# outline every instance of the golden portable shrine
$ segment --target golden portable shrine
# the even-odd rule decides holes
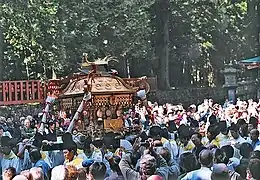
[[[82,103],[83,95],[89,92],[91,93],[91,99],[85,102],[79,116],[75,124],[77,130],[89,136],[98,138],[102,137],[103,133],[109,131],[118,132],[122,131],[123,125],[123,114],[124,110],[134,105],[133,99],[137,96],[142,100],[145,101],[145,94],[149,92],[150,87],[145,78],[121,78],[117,76],[114,70],[110,70],[107,68],[109,62],[116,59],[111,57],[107,57],[103,59],[99,59],[93,62],[89,62],[87,59],[87,55],[84,55],[84,59],[79,70],[80,72],[60,80],[50,80],[48,88],[57,92],[58,94],[58,103],[59,109],[64,111],[69,110],[75,110]],[[105,71],[100,68],[105,67]]]

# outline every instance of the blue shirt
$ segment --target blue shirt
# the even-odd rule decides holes
[[[211,176],[212,172],[210,168],[202,167],[198,170],[195,170],[188,173],[187,174],[186,176],[181,179],[182,180],[210,180],[211,178]]]
[[[260,145],[260,141],[258,140],[254,142],[251,140],[250,143],[252,146],[255,151],[255,148]]]
[[[38,160],[34,165],[33,167],[38,167],[42,168],[44,174],[46,177],[50,169],[50,166],[43,160]]]

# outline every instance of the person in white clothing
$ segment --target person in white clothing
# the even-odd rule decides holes
[[[199,155],[199,161],[201,165],[201,168],[198,170],[192,171],[188,173],[187,174],[186,176],[181,179],[183,180],[192,180],[196,179],[205,180],[210,180],[212,172],[210,168],[212,167],[213,163],[213,155],[211,151],[209,150],[203,150]]]
[[[243,138],[241,136],[239,133],[239,128],[237,124],[232,123],[230,127],[229,126],[230,133],[232,137],[231,141],[231,145],[234,149],[234,157],[238,158],[239,160],[241,157],[241,156],[239,152],[239,148],[242,143],[246,142],[247,141]]]
[[[11,140],[12,137],[9,131],[4,131],[3,125],[2,127],[0,124],[0,138],[4,136],[6,136],[10,138]]]

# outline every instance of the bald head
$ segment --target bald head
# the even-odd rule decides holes
[[[30,128],[31,123],[29,119],[25,119],[24,124],[24,125],[26,128]]]
[[[211,151],[207,149],[202,151],[201,151],[199,155],[199,161],[202,166],[207,167],[211,167],[213,163],[213,155]]]
[[[156,159],[152,156],[148,154],[147,154],[143,156],[142,156],[140,160],[140,168],[141,172],[147,175],[153,175],[155,173],[157,164],[156,161]]]
[[[25,176],[21,175],[18,175],[14,177],[13,180],[28,180]]]
[[[259,136],[259,131],[256,129],[252,129],[250,132],[250,138],[253,142],[254,141],[258,140]]]
[[[61,165],[54,167],[51,172],[51,180],[62,180],[66,179],[68,175],[68,171],[65,167],[64,165]]]
[[[161,176],[157,175],[153,175],[151,176],[146,180],[163,180],[163,178]]]
[[[30,169],[30,173],[32,174],[34,180],[44,180],[44,174],[42,169],[38,167],[34,167]]]
[[[253,129],[249,132],[251,133],[255,133],[259,134],[259,131],[257,129]]]

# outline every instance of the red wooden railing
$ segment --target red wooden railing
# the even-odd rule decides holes
[[[42,84],[40,80],[26,80],[24,81],[0,81],[0,106],[7,105],[15,105],[31,103],[36,103],[43,102],[44,98],[43,90],[44,86]]]

